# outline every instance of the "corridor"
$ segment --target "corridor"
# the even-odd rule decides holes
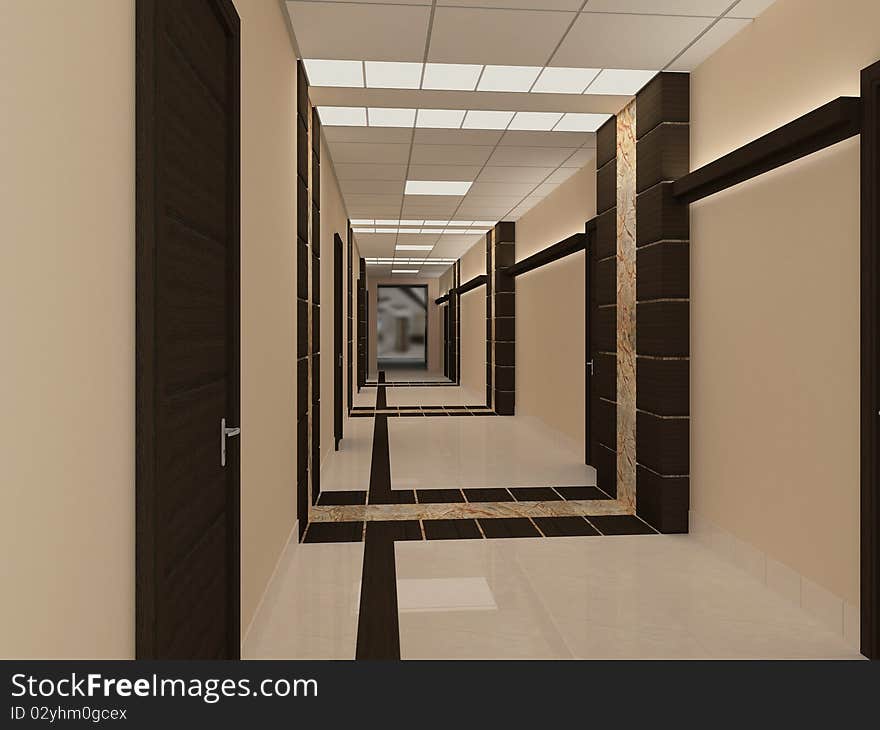
[[[875,0],[403,0],[0,0],[0,219],[6,223],[0,253],[2,499],[0,510],[0,658],[19,660],[167,660],[846,659],[880,659],[880,3]],[[379,683],[402,671],[417,683],[434,662],[415,669],[357,664],[332,670]],[[193,672],[275,672],[269,661],[217,669],[193,662]],[[315,676],[335,699],[347,692],[323,662]],[[869,663],[826,664],[842,683]],[[290,714],[290,706],[266,697],[264,708]],[[290,679],[312,670],[279,665]]]

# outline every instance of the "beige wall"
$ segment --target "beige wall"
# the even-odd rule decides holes
[[[585,411],[584,396],[585,334],[584,306],[585,288],[584,253],[578,253],[518,277],[516,281],[517,338],[516,345],[516,414],[537,417],[569,440],[572,446],[583,452]],[[596,210],[595,165],[595,161],[578,172],[516,222],[516,241],[517,261],[585,229],[586,222],[594,216]]]
[[[376,325],[377,301],[378,285],[428,285],[428,372],[442,372],[442,320],[440,316],[440,308],[434,302],[439,296],[439,278],[425,278],[398,276],[383,278],[369,278],[368,284],[368,368],[370,377],[375,377],[377,373],[377,350]]]
[[[0,602],[0,657],[132,657],[134,642],[134,1],[86,0],[74,3],[36,3],[31,0],[2,0],[0,8],[0,213],[4,229],[0,246],[0,330],[4,335],[0,363],[0,465],[0,572],[3,596]]]
[[[465,293],[460,300],[461,386],[474,394],[475,399],[467,403],[485,403],[486,372],[486,287],[479,287],[473,291]],[[482,237],[461,259],[461,283],[463,284],[475,277],[486,273],[486,237]]]
[[[262,0],[234,0],[241,18],[242,97],[241,304],[242,422],[241,493],[241,619],[243,632],[250,622],[278,560],[295,526],[296,425],[295,410],[296,336],[295,332],[296,148],[296,87],[295,58],[279,4]]]
[[[132,657],[134,651],[134,3],[129,0],[85,0],[47,5],[26,0],[0,2],[0,160],[0,204],[7,245],[0,247],[0,326],[6,338],[0,368],[0,398],[6,414],[0,422],[3,468],[0,537],[4,598],[0,605],[0,657]],[[259,0],[236,0],[242,21],[242,627],[247,626],[294,524],[294,234],[294,59],[279,5]]]
[[[692,510],[848,601],[858,604],[859,480],[859,144],[856,138],[692,206],[691,414]],[[691,158],[694,168],[840,95],[859,94],[859,70],[880,58],[880,5],[874,0],[780,0],[700,67],[692,76]]]
[[[348,216],[326,143],[322,137],[320,181],[321,191],[320,202],[321,252],[320,331],[321,345],[321,462],[334,451],[334,409],[335,405],[334,338],[335,305],[334,256],[334,235],[338,234],[342,241],[342,275],[343,279],[342,310],[338,315],[342,318],[342,341],[343,369],[342,406],[343,414],[347,413],[347,304],[348,300],[347,269],[347,234]],[[353,256],[357,257],[357,251],[353,249]]]

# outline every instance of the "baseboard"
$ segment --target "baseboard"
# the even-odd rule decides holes
[[[299,521],[297,518],[294,523],[292,528],[277,559],[272,571],[245,632],[242,637],[240,648],[243,656],[245,646],[257,618],[260,614],[268,592],[274,581],[282,562],[292,545],[294,550],[299,545],[298,536],[298,525]]]
[[[842,636],[847,644],[855,648],[860,649],[860,614],[859,607],[832,593],[766,553],[722,528],[708,519],[691,510],[689,514],[690,534],[706,547],[722,558],[743,570],[778,595],[798,606],[826,628]]]

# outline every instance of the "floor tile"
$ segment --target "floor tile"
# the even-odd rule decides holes
[[[596,528],[604,535],[646,535],[657,534],[655,530],[633,515],[605,515],[601,516],[590,516],[588,519],[592,525]]]
[[[473,418],[460,416],[389,419],[388,426],[392,481],[393,486],[411,488],[461,488],[550,487],[557,484],[570,485],[595,485],[595,468],[583,464],[582,454],[571,449],[560,438],[537,419],[527,416]]]
[[[361,579],[364,543],[298,544],[293,542],[286,549],[243,644],[242,659],[354,659],[357,634],[359,584]]]
[[[420,489],[416,491],[418,502],[422,504],[457,503],[463,503],[465,500],[461,490],[455,489]]]
[[[366,532],[367,540],[373,537],[379,537],[396,541],[417,540],[423,540],[420,524],[418,520],[400,520],[396,521],[373,521],[367,522]]]
[[[514,487],[509,490],[518,501],[558,501],[562,498],[551,487]]]
[[[311,522],[305,534],[304,543],[362,542],[364,522]]]
[[[691,536],[635,535],[605,539],[600,537],[518,540],[433,540],[395,544],[398,585],[417,587],[430,594],[432,606],[399,611],[400,652],[403,659],[532,659],[565,658],[600,659],[826,658],[859,659],[858,652],[801,610],[705,548]]]
[[[463,519],[454,519],[450,520],[426,520],[422,522],[426,539],[431,540],[470,539],[481,539],[483,536],[475,520]]]
[[[543,534],[547,537],[576,536],[582,536],[599,535],[600,533],[595,529],[584,519],[580,517],[537,517],[532,519]]]
[[[605,500],[612,499],[608,495],[597,487],[591,486],[565,486],[554,488],[565,500]]]
[[[366,490],[353,490],[349,491],[322,491],[319,497],[318,504],[322,506],[359,505],[366,504],[366,498],[367,494]]]
[[[482,519],[478,520],[481,528],[487,538],[510,538],[533,537],[540,537],[541,535],[529,519],[525,518],[496,518],[494,519]]]
[[[507,489],[499,488],[477,488],[475,489],[464,489],[463,491],[468,502],[486,503],[491,502],[504,502],[515,501]]]

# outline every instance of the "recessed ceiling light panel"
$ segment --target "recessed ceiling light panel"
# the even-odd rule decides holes
[[[365,61],[366,87],[373,88],[418,89],[421,81],[423,63],[399,62]]]
[[[416,126],[420,128],[437,128],[456,129],[460,128],[465,114],[465,110],[419,109],[416,122]]]
[[[411,269],[392,269],[392,274],[417,274],[419,270]]]
[[[541,72],[541,67],[521,66],[490,66],[485,67],[477,89],[481,91],[528,92]]]
[[[451,64],[427,63],[424,68],[423,89],[451,90],[473,91],[483,69],[483,65],[465,64]]]
[[[431,245],[398,245],[394,248],[398,251],[431,251],[434,247]]]
[[[507,129],[512,130],[549,131],[560,121],[563,113],[535,112],[518,112]]]
[[[589,86],[585,93],[590,94],[635,95],[659,72],[646,70],[604,69]]]
[[[362,107],[348,107],[320,106],[318,109],[321,122],[324,126],[366,126],[367,122],[366,115],[366,109]]]
[[[467,129],[497,130],[506,129],[515,113],[502,111],[487,111],[469,110],[463,123],[462,128]]]
[[[316,86],[339,87],[364,87],[363,68],[361,61],[349,60],[330,60],[317,59],[313,60],[303,60],[310,84]]]
[[[607,114],[575,113],[566,113],[553,129],[553,131],[588,132],[596,132],[611,116]]]
[[[371,107],[367,110],[370,127],[393,127],[412,128],[415,122],[416,110],[403,108],[385,108]]]
[[[421,181],[409,180],[406,182],[405,195],[430,195],[463,196],[467,193],[473,182],[455,181]]]
[[[540,93],[557,93],[580,94],[584,92],[589,85],[596,77],[601,69],[562,68],[545,67],[531,90]]]

